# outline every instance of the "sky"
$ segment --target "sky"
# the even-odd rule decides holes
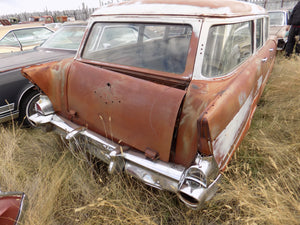
[[[10,14],[26,12],[42,12],[46,10],[47,9],[52,11],[53,10],[66,10],[81,9],[82,7],[82,3],[84,3],[90,8],[98,8],[100,3],[99,4],[100,0],[0,0],[0,16]]]

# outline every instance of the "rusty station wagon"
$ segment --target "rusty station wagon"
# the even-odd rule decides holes
[[[80,47],[75,58],[23,69],[24,76],[40,87],[42,94],[36,106],[37,113],[31,116],[30,120],[48,130],[55,130],[66,138],[72,146],[83,145],[92,154],[109,164],[109,173],[123,171],[154,187],[175,192],[184,203],[195,209],[215,194],[222,172],[248,130],[255,109],[273,67],[276,51],[276,38],[270,38],[268,34],[269,26],[268,14],[263,8],[249,3],[227,0],[185,0],[160,1],[142,0],[124,3],[99,9],[92,16]]]

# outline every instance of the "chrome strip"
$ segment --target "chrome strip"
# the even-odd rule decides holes
[[[13,113],[9,115],[2,117],[0,117],[0,123],[6,122],[12,120],[17,119],[19,116],[19,112],[15,112],[17,113]]]
[[[0,114],[2,114],[10,112],[14,110],[14,103],[10,103],[12,104],[8,104],[0,107]]]

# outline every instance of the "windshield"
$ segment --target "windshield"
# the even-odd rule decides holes
[[[189,25],[177,24],[152,24],[130,23],[96,23],[93,27],[90,34],[83,52],[82,58],[101,62],[105,62],[154,70],[172,73],[181,74],[185,71],[185,66],[189,48],[192,31],[192,27]]]
[[[269,12],[270,21],[270,25],[273,26],[280,26],[285,25],[284,14],[284,12]]]
[[[76,50],[78,49],[85,31],[85,26],[64,26],[54,33],[41,47],[46,48],[64,49],[71,50]]]

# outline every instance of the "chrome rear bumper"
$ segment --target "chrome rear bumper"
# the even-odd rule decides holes
[[[199,208],[203,203],[211,198],[216,192],[221,176],[216,162],[213,157],[205,157],[197,156],[192,166],[187,168],[177,164],[164,162],[159,160],[151,160],[146,157],[143,152],[138,151],[125,146],[121,146],[98,134],[83,127],[77,125],[55,114],[45,116],[38,113],[28,118],[39,127],[44,127],[47,132],[53,130],[69,141],[71,147],[85,145],[85,149],[91,154],[100,159],[109,165],[108,173],[112,173],[124,171],[134,177],[153,187],[170,191],[176,193],[181,200],[188,206],[192,208]]]

